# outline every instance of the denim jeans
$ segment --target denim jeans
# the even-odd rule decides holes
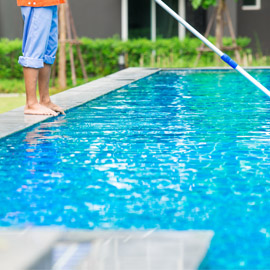
[[[44,63],[49,64],[53,64],[55,59],[56,54],[58,45],[58,19],[57,6],[41,7],[26,7],[21,7],[21,11],[24,22],[23,46],[22,48],[23,56],[19,56],[19,64],[25,67],[36,68],[40,68],[44,67]]]

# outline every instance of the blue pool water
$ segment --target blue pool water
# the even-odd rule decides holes
[[[202,268],[217,269],[270,269],[270,169],[270,99],[238,74],[233,71],[162,71],[69,111],[65,117],[61,116],[52,118],[25,131],[17,133],[0,141],[0,179],[1,183],[0,198],[0,226],[58,225],[72,228],[95,229],[147,229],[151,228],[181,230],[194,229],[214,230],[215,234],[210,250]],[[257,70],[250,73],[270,89],[270,70]]]

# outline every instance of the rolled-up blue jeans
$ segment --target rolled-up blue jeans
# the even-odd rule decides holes
[[[58,19],[57,6],[51,6],[47,7],[21,7],[21,11],[24,23],[23,45],[22,50],[23,56],[19,56],[19,62],[23,67],[38,68],[43,68],[45,63],[51,65],[54,63],[58,45]]]

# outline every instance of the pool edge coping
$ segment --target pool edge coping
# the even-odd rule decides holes
[[[127,249],[132,251],[127,258],[119,248],[119,254],[124,255],[123,259],[128,259],[132,255],[134,262],[142,266],[144,256],[154,261],[158,258],[159,262],[166,262],[166,265],[173,260],[183,267],[171,267],[165,268],[169,270],[184,269],[197,270],[206,257],[215,233],[210,230],[187,230],[183,231],[150,229],[144,230],[127,230],[123,229],[115,230],[96,230],[92,231],[52,227],[34,227],[23,230],[17,229],[8,229],[0,227],[0,241],[12,243],[9,245],[5,245],[2,250],[2,254],[0,262],[1,269],[32,269],[48,267],[50,261],[52,261],[52,250],[59,244],[73,245],[88,244],[92,246],[85,257],[80,259],[79,265],[81,265],[90,259],[91,263],[96,262],[96,266],[103,265],[105,257],[103,251],[105,246],[105,251],[110,247],[110,251],[107,255],[108,259],[117,259],[113,247],[118,249],[114,242],[122,243]],[[164,244],[168,249],[168,244],[175,249],[174,255],[170,253],[170,249],[164,251]],[[156,246],[155,251],[150,257],[149,248],[149,244]],[[144,264],[145,267],[137,267],[136,269],[156,269]],[[147,250],[142,249],[142,245],[148,245]],[[58,261],[67,256],[65,252]],[[134,267],[127,267],[126,270],[135,269]],[[71,253],[69,258],[77,254]],[[13,259],[16,255],[16,260]]]
[[[159,72],[162,69],[156,68],[135,68],[131,67],[112,74],[70,89],[54,95],[51,98],[53,102],[62,107],[67,111],[111,92],[139,80]],[[54,116],[32,115],[24,115],[24,105],[10,111],[0,114],[0,139],[4,138],[31,127]]]

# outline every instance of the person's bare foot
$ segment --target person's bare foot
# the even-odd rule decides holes
[[[26,105],[24,110],[24,114],[37,115],[48,115],[57,116],[58,114],[57,112],[49,108],[38,103],[34,103],[36,104],[30,105],[32,106]]]
[[[64,115],[65,115],[65,113],[63,109],[59,106],[55,104],[50,101],[48,102],[40,102],[40,104],[56,112],[58,112]]]

